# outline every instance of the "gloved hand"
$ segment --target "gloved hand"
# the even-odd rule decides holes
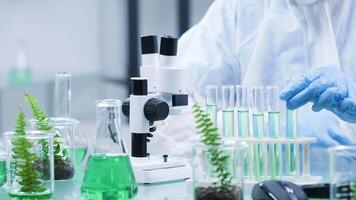
[[[336,116],[329,112],[325,111],[317,112],[319,113],[308,111],[303,109],[302,112],[298,112],[298,132],[299,136],[312,137],[317,137],[317,142],[313,144],[313,147],[317,147],[328,148],[333,146],[342,145],[352,145],[351,141],[344,133],[340,126],[339,121]]]
[[[318,112],[323,109],[329,110],[334,113],[343,120],[349,122],[356,122],[356,87],[354,83],[346,79],[342,72],[335,67],[322,67],[313,70],[297,81],[293,83],[282,91],[280,97],[283,100],[287,102],[287,107],[290,109],[295,109],[304,105],[309,102],[313,102],[312,111]]]

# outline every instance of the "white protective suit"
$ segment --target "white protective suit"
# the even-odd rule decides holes
[[[325,65],[333,65],[340,68],[350,79],[356,81],[356,0],[309,0],[313,4],[303,3],[308,0],[216,0],[201,21],[185,33],[179,40],[178,53],[180,64],[188,67],[190,84],[196,95],[205,96],[205,87],[209,84],[221,85],[228,84],[234,85],[243,84],[251,86],[262,85],[277,85],[284,86],[286,78],[301,74],[309,68]],[[324,111],[315,114],[308,109],[302,109],[299,113],[299,128],[301,135],[313,136],[318,137],[318,146],[327,147],[339,144],[336,138],[331,137],[331,133],[343,134],[347,131],[340,129],[340,121],[331,113]],[[195,136],[196,131],[189,110],[186,113],[170,122],[167,127],[160,131],[160,137],[156,141],[159,145],[164,144],[160,149],[170,153],[185,153],[191,150],[190,138]],[[163,140],[167,143],[158,143]]]

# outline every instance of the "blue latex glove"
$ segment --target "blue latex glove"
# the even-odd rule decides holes
[[[348,137],[344,134],[339,124],[339,121],[336,116],[329,112],[325,111],[317,112],[298,112],[298,132],[299,136],[313,137],[317,137],[317,142],[312,146],[317,147],[328,148],[333,146],[342,145],[352,145],[352,143]]]
[[[287,102],[287,107],[290,109],[295,109],[304,105],[309,102],[313,102],[312,111],[318,112],[323,109],[331,111],[344,121],[356,123],[356,87],[354,83],[346,79],[341,71],[334,67],[322,67],[313,70],[297,81],[293,83],[282,91],[280,97],[283,100]]]

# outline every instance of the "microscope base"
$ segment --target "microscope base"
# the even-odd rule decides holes
[[[144,184],[148,184],[166,182],[182,180],[186,179],[191,178],[192,174],[191,173],[192,170],[189,164],[185,160],[177,158],[169,158],[166,162],[160,157],[152,157],[148,158],[131,158],[131,160],[136,180],[137,183]]]

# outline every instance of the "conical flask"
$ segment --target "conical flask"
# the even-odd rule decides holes
[[[97,117],[96,142],[93,154],[89,156],[86,170],[82,186],[81,187],[81,195],[88,200],[112,200],[131,199],[137,194],[137,185],[134,176],[129,158],[125,151],[119,130],[119,125],[120,119],[119,110],[121,107],[121,102],[118,100],[101,100],[96,102],[97,112]]]

